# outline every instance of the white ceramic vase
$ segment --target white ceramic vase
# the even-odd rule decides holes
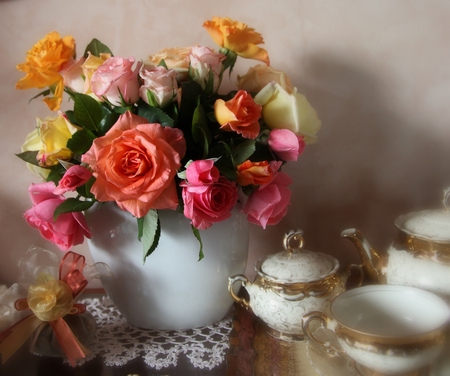
[[[162,330],[190,329],[211,324],[224,318],[234,303],[227,290],[228,276],[244,272],[247,260],[249,233],[247,219],[236,210],[231,218],[200,232],[203,245],[204,258],[198,262],[199,244],[192,232],[190,221],[178,212],[167,210],[160,210],[161,235],[157,249],[143,262],[143,245],[138,239],[137,220],[127,212],[120,210],[114,202],[103,205],[96,205],[85,213],[93,235],[88,242],[93,261],[107,263],[114,277],[102,279],[104,288],[119,310],[130,324],[142,328]]]

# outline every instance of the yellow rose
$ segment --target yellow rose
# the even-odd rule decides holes
[[[34,286],[30,286],[28,291],[27,300],[28,306],[39,319],[43,321],[53,321],[63,317],[72,311],[73,303],[73,298],[72,291],[66,283],[60,280],[55,279],[50,276],[46,276],[47,278],[40,278],[46,282],[44,283],[37,282]]]
[[[37,128],[31,132],[27,135],[23,144],[21,148],[22,152],[31,151],[38,151],[44,148],[40,138]],[[40,177],[44,180],[48,177],[50,171],[47,169],[39,167],[28,162],[27,165],[31,172],[32,172]]]
[[[26,76],[16,83],[16,89],[23,89],[36,88],[41,89],[52,85],[54,96],[51,98],[46,97],[44,101],[52,111],[58,110],[61,104],[64,87],[62,77],[59,73],[63,68],[65,63],[71,60],[75,53],[75,39],[71,36],[66,36],[62,38],[57,32],[51,32],[35,44],[32,49],[27,52],[26,62],[21,64],[17,65],[17,69],[26,73]]]
[[[294,90],[294,88],[289,77],[283,72],[272,67],[262,64],[261,64],[251,67],[245,75],[237,77],[237,85],[239,89],[249,92],[253,93],[257,93],[262,90],[265,86],[271,82],[275,82],[281,85],[288,93],[292,93]]]
[[[269,65],[269,59],[267,51],[257,45],[264,43],[262,36],[253,29],[247,26],[246,24],[231,20],[230,18],[213,17],[212,21],[206,21],[203,25],[215,42],[221,47],[228,49],[245,58],[253,59],[261,61]]]
[[[268,83],[255,97],[255,103],[262,105],[262,113],[264,120],[269,127],[273,129],[288,129],[299,135],[303,135],[305,143],[314,143],[317,139],[316,133],[320,130],[321,122],[315,110],[310,104],[304,95],[300,94],[294,89],[294,93],[288,93],[282,86],[277,83]]]
[[[188,78],[189,65],[189,61],[188,57],[191,51],[192,47],[176,47],[172,48],[166,48],[153,55],[149,56],[147,61],[144,63],[144,67],[148,66],[153,67],[158,66],[163,59],[167,67],[167,68],[175,70],[177,73],[177,81],[184,81]]]
[[[100,53],[100,57],[95,56],[88,52],[88,56],[85,61],[81,66],[85,79],[84,84],[83,93],[89,95],[93,94],[91,90],[90,85],[91,78],[93,74],[97,69],[101,65],[112,55],[108,53]],[[98,101],[98,97],[94,95],[91,96]]]
[[[72,125],[62,113],[59,113],[59,115],[55,117],[48,117],[44,119],[37,118],[38,132],[42,143],[42,147],[38,152],[37,157],[40,165],[48,167],[58,164],[58,159],[67,161],[72,158],[73,154],[66,146],[68,141],[76,131],[81,128]]]

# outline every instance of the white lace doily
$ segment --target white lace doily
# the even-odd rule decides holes
[[[140,329],[129,325],[108,297],[100,298],[86,298],[79,301],[86,305],[86,310],[94,316],[97,325],[96,338],[88,347],[92,353],[77,363],[77,367],[98,356],[103,358],[105,366],[123,366],[133,359],[140,358],[149,366],[157,370],[176,365],[180,356],[184,355],[195,368],[206,369],[210,370],[220,365],[225,359],[229,345],[229,336],[232,326],[232,319],[228,317],[217,323],[202,328],[172,331],[160,331]]]

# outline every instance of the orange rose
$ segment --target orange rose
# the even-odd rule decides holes
[[[206,21],[203,25],[217,44],[222,47],[232,51],[245,58],[253,59],[261,61],[269,65],[269,59],[267,51],[259,47],[258,44],[263,44],[264,42],[262,36],[253,29],[242,23],[227,18],[213,17],[213,21]]]
[[[136,217],[144,217],[150,209],[176,209],[178,202],[176,184],[174,178],[181,165],[180,160],[184,157],[186,146],[182,131],[176,128],[164,127],[157,123],[149,124],[147,120],[139,116],[126,112],[103,137],[95,139],[90,150],[82,156],[82,161],[90,166],[96,179],[91,191],[99,201],[116,201],[120,208],[129,212]]]
[[[283,162],[274,162],[276,161],[270,163],[266,161],[258,162],[252,162],[248,160],[243,163],[237,166],[237,183],[242,186],[255,185],[263,185],[269,183],[278,170],[282,163]]]
[[[224,131],[234,131],[246,138],[254,139],[258,136],[260,129],[259,120],[261,116],[261,107],[254,102],[252,96],[243,90],[237,92],[234,98],[226,102],[221,99],[216,100],[214,106],[215,116]]]
[[[66,36],[62,39],[57,32],[51,32],[35,44],[32,49],[27,52],[26,62],[21,64],[17,65],[17,69],[26,73],[26,76],[17,82],[16,89],[23,89],[36,88],[40,89],[54,85],[54,98],[45,98],[44,101],[52,111],[58,110],[61,104],[64,87],[62,77],[59,73],[67,62],[74,58],[75,50],[75,39],[71,36]]]

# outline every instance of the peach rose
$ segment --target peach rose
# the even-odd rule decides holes
[[[234,131],[246,138],[255,139],[259,134],[260,129],[259,120],[261,116],[261,106],[256,104],[250,94],[242,90],[239,90],[234,98],[226,102],[221,99],[216,100],[214,107],[215,116],[224,131]]]
[[[189,64],[188,56],[191,50],[191,47],[175,47],[173,48],[166,48],[153,55],[149,56],[148,60],[143,64],[146,66],[158,66],[163,60],[168,69],[174,69],[177,73],[177,81],[183,81],[188,78]]]
[[[82,161],[90,166],[96,179],[91,191],[99,201],[114,201],[124,210],[128,211],[136,217],[144,217],[150,209],[176,209],[178,202],[176,183],[174,178],[181,165],[180,161],[184,156],[186,149],[186,143],[181,130],[175,128],[163,127],[158,123],[148,124],[148,120],[126,111],[103,137],[95,139],[89,151],[82,156]]]
[[[281,161],[277,162],[273,161],[269,163],[268,161],[256,162],[252,162],[248,160],[243,163],[237,166],[237,183],[242,186],[255,185],[263,185],[269,183],[273,178],[279,169],[282,163]]]
[[[269,65],[269,59],[267,51],[257,46],[264,43],[262,36],[253,29],[247,26],[246,24],[231,20],[230,18],[213,17],[213,19],[205,22],[203,25],[215,42],[221,47],[228,49],[245,58],[253,59],[261,61]]]
[[[239,89],[244,90],[251,93],[257,93],[261,90],[268,84],[271,82],[275,82],[285,89],[288,93],[292,93],[294,90],[294,88],[289,77],[285,73],[270,66],[260,64],[253,67],[251,67],[245,75],[237,77],[237,85]]]

